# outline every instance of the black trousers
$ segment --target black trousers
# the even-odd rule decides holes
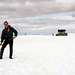
[[[13,54],[13,40],[9,41],[4,41],[4,42],[1,49],[0,56],[1,57],[3,57],[4,50],[7,45],[9,44],[10,51],[9,58],[11,58]]]

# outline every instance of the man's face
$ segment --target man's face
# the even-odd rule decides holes
[[[5,28],[8,28],[8,24],[4,24]]]

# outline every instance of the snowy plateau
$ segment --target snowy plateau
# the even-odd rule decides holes
[[[2,60],[0,60],[0,75],[75,75],[75,34],[70,34],[67,36],[59,36],[45,35],[47,36],[41,35],[32,35],[22,36],[18,36],[14,41],[14,48],[13,59],[9,59],[8,56],[9,58],[9,45],[5,48],[4,55]],[[0,47],[1,49],[1,45]]]

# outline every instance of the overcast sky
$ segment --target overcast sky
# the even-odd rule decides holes
[[[14,27],[18,30],[19,34],[25,34],[23,33],[32,34],[44,34],[42,33],[47,34],[56,33],[57,29],[66,29],[68,33],[69,32],[75,32],[75,0],[0,0],[0,32],[3,28],[3,23],[6,19],[8,21],[10,25]]]

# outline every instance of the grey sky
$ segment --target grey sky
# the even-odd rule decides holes
[[[73,33],[74,31],[75,32],[74,28],[75,30],[75,0],[0,0],[0,24],[2,25],[5,20],[7,20],[9,23],[10,24],[18,29],[19,33],[25,34],[24,33],[26,32],[28,34],[36,34],[47,33],[45,32],[50,33],[48,32],[52,33],[55,33],[56,30],[60,28],[64,28],[70,31],[70,28]],[[0,26],[1,27],[2,27],[4,26]],[[72,30],[73,28],[73,31]]]

